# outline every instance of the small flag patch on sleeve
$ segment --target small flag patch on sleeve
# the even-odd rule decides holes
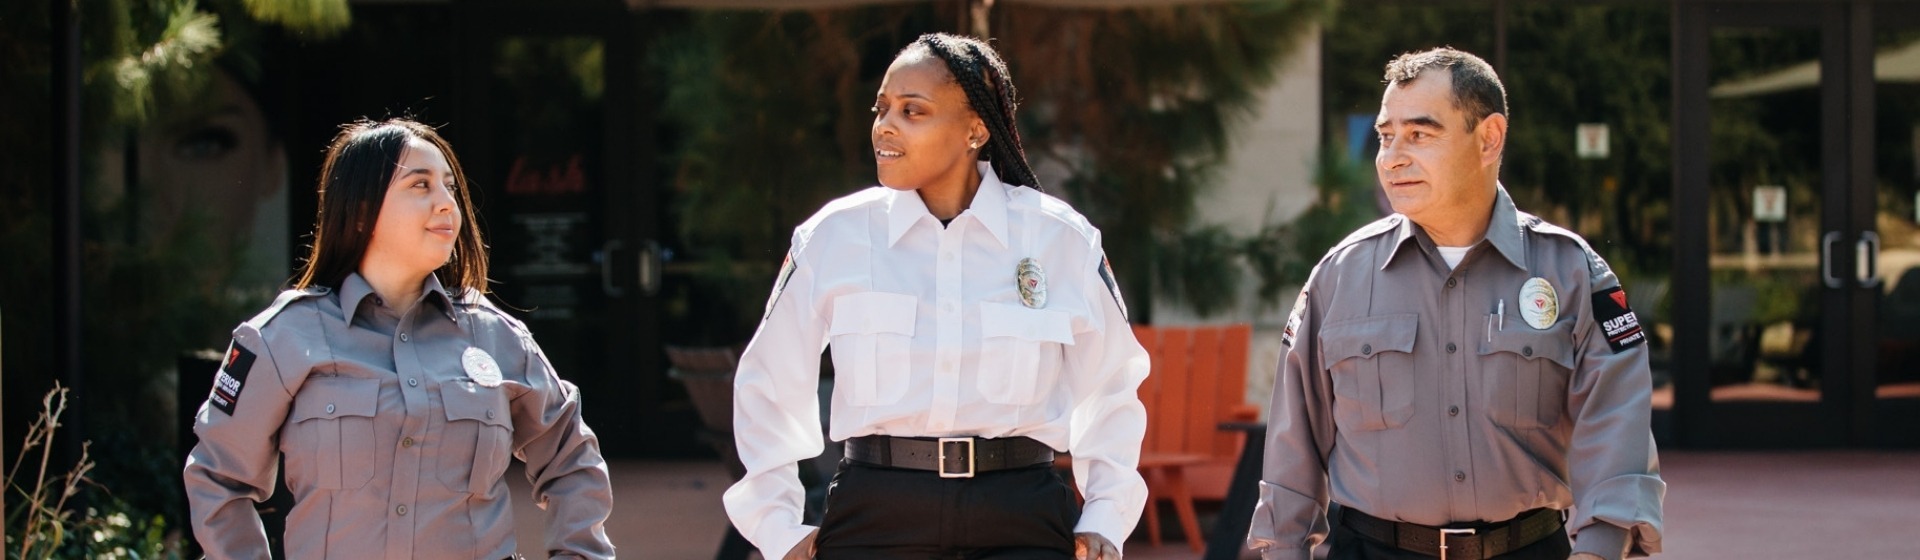
[[[230,343],[229,349],[215,378],[211,394],[208,403],[230,416],[234,414],[248,374],[256,358],[255,354],[235,341]]]
[[[1101,258],[1101,263],[1098,273],[1101,279],[1109,291],[1121,313],[1123,320],[1128,319],[1128,313],[1126,305],[1119,289],[1107,257],[1103,254]]]
[[[1290,314],[1282,334],[1282,341],[1285,346],[1292,347],[1301,321],[1302,315],[1306,310],[1308,299],[1308,290],[1303,288],[1297,298],[1294,306]]]

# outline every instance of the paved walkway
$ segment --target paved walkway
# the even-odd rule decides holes
[[[1667,539],[1662,560],[1780,559],[1920,560],[1920,452],[1670,452],[1662,453],[1669,490],[1666,506]],[[617,505],[608,529],[623,557],[672,560],[710,560],[727,522],[718,500],[729,482],[719,463],[622,461],[612,465]],[[525,482],[517,469],[508,476],[514,484],[521,549],[531,558],[546,558],[539,549],[541,513],[528,500]],[[1198,558],[1182,542],[1171,540],[1157,549],[1138,539],[1128,543],[1128,560],[1169,560]]]

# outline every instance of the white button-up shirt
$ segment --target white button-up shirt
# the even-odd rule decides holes
[[[1086,501],[1075,532],[1097,532],[1117,545],[1134,529],[1146,499],[1145,484],[1136,469],[1147,417],[1135,391],[1149,372],[1149,358],[1133,334],[1105,263],[1098,230],[1064,202],[1024,186],[1005,186],[983,162],[981,185],[970,206],[943,229],[916,192],[873,187],[832,202],[795,230],[787,265],[782,267],[765,318],[737,367],[734,418],[738,450],[748,474],[725,493],[724,502],[733,523],[769,558],[780,558],[814,528],[802,524],[803,494],[795,462],[817,456],[825,448],[818,426],[819,359],[824,346],[831,349],[835,376],[829,437],[837,441],[867,435],[922,437],[1029,437],[1072,455],[1075,480]],[[1029,258],[1044,270],[1045,303],[1027,307],[1016,284],[1016,267]]]

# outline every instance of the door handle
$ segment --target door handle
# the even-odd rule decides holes
[[[624,295],[624,290],[614,284],[612,271],[614,264],[615,257],[623,244],[619,239],[609,239],[603,245],[602,249],[595,255],[600,267],[601,286],[605,295],[616,297]]]
[[[653,296],[657,294],[661,286],[663,265],[662,261],[663,251],[657,242],[653,240],[646,240],[638,252],[637,273],[637,278],[642,294],[646,296]]]
[[[1877,263],[1880,249],[1880,239],[1875,231],[1863,231],[1860,238],[1856,243],[1856,278],[1862,288],[1876,288],[1882,280],[1879,274]]]
[[[1834,273],[1833,262],[1834,251],[1833,246],[1841,240],[1842,234],[1836,231],[1829,231],[1822,236],[1821,247],[1821,274],[1824,285],[1831,289],[1838,289],[1843,287],[1843,280]]]

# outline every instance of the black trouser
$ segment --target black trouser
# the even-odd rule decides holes
[[[1437,557],[1406,550],[1370,539],[1341,524],[1336,526],[1330,538],[1328,560],[1429,560]],[[1566,560],[1571,553],[1571,545],[1566,530],[1563,526],[1558,532],[1526,546],[1496,557],[1497,560]],[[1448,560],[1464,560],[1455,557]]]
[[[979,473],[975,477],[943,479],[931,471],[896,469],[843,460],[830,486],[820,533],[816,542],[818,560],[910,559],[975,560],[1052,560],[1073,557],[1073,529],[1081,512],[1072,488],[1046,465]]]

